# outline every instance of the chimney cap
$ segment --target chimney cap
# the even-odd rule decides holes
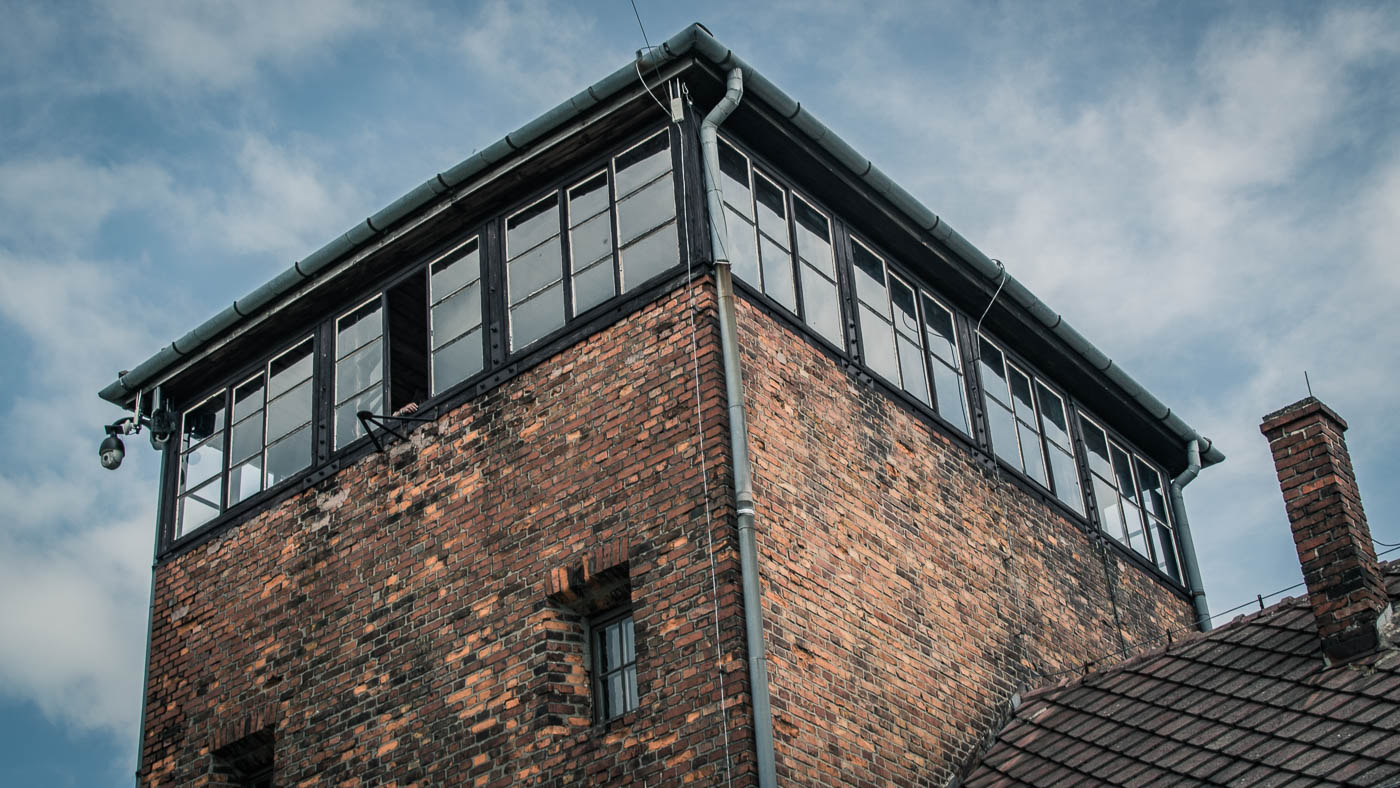
[[[1267,436],[1271,432],[1279,429],[1295,421],[1301,420],[1319,412],[1338,424],[1342,430],[1346,430],[1348,426],[1346,421],[1331,408],[1315,397],[1309,396],[1274,412],[1268,414],[1264,417],[1260,426],[1261,433]]]

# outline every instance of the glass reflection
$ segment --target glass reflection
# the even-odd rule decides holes
[[[671,158],[669,148],[669,136],[667,132],[661,132],[614,158],[617,196],[624,197],[671,169]]]
[[[507,256],[512,259],[557,235],[559,231],[558,198],[557,194],[551,194],[511,216],[506,222]]]
[[[619,253],[622,263],[623,290],[628,291],[644,283],[657,275],[674,267],[679,259],[677,232],[675,222],[670,222],[654,232],[634,242]]]
[[[382,334],[382,322],[380,318],[380,299],[377,297],[339,320],[337,338],[337,358],[343,357],[368,342]],[[273,388],[277,388],[278,383],[275,378]]]
[[[433,355],[433,393],[439,393],[481,371],[483,364],[483,354],[480,330],[473,330],[462,337],[436,350]]]

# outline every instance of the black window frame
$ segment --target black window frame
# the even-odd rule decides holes
[[[638,653],[634,613],[630,604],[603,611],[589,618],[588,625],[590,668],[590,685],[592,689],[594,722],[604,725],[640,708],[640,694],[637,676],[638,664]],[[623,697],[622,708],[613,708],[610,703],[609,679],[619,675]],[[622,651],[615,665],[609,665],[605,658],[609,655],[608,636],[615,628],[619,635],[619,646]],[[630,643],[631,659],[626,656]]]
[[[1182,551],[1177,524],[1177,514],[1173,509],[1170,493],[1171,477],[1164,468],[1122,437],[1102,419],[1082,409],[1077,412],[1076,422],[1082,436],[1084,459],[1083,464],[1095,527],[1120,549],[1138,558],[1180,586],[1187,582],[1181,560]],[[1126,456],[1137,500],[1128,502],[1138,511],[1145,551],[1135,545],[1127,528],[1127,509],[1124,505],[1119,470],[1114,463],[1114,449]],[[1086,427],[1100,430],[1107,444],[1110,479],[1106,478],[1090,461],[1089,437]],[[1096,480],[1112,491],[1116,498],[1116,510],[1124,529],[1115,534],[1102,519],[1104,503],[1099,500],[1099,486]],[[1159,518],[1145,500],[1148,488],[1143,485],[1140,464],[1156,473],[1163,517]],[[1167,560],[1161,556],[1161,531],[1154,529],[1154,525],[1164,526],[1169,535],[1173,555]]]

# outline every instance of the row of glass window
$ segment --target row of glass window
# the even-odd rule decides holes
[[[835,265],[831,218],[723,139],[719,148],[725,220],[732,249],[727,250],[734,275],[795,315],[829,342],[844,349],[842,310]],[[965,378],[953,311],[931,293],[895,271],[871,246],[852,236],[850,254],[861,360],[869,370],[936,412],[962,434],[972,437]],[[1088,516],[1066,399],[1044,380],[1013,362],[991,339],[979,335],[976,356],[988,429],[987,441],[998,458],[1051,492],[1056,499],[1081,516]],[[1162,489],[1163,474],[1144,459],[1108,439],[1103,429],[1081,416],[1098,519],[1105,533],[1147,558],[1173,578],[1181,580],[1174,537]]]
[[[519,351],[551,333],[573,318],[676,266],[679,259],[670,133],[663,130],[611,158],[607,166],[504,217],[508,347]],[[441,393],[484,370],[482,243],[473,235],[429,261],[425,270],[335,318],[333,447],[339,449],[364,435],[357,412],[381,414]],[[308,337],[251,378],[208,398],[186,413],[181,449],[177,537],[312,464],[312,339]],[[720,159],[732,271],[838,348],[846,349],[832,218],[721,139]],[[972,438],[966,379],[954,313],[932,293],[901,274],[869,245],[852,236],[849,249],[862,361],[865,366]],[[1078,515],[1087,516],[1066,400],[1045,381],[1010,359],[995,342],[981,335],[972,361],[979,369],[990,446],[998,458],[1042,486]],[[1109,438],[1090,418],[1080,417],[1096,516],[1105,532],[1179,580],[1175,542],[1158,469]]]
[[[567,187],[553,191],[505,217],[504,249],[510,351],[527,348],[573,318],[674,268],[680,260],[670,131],[664,129],[610,158],[605,167]],[[359,411],[382,415],[442,393],[485,370],[483,261],[481,237],[473,234],[427,262],[425,269],[334,318],[332,446],[340,450],[365,434]],[[313,338],[270,360],[262,372],[205,399],[184,413],[174,537],[187,534],[242,501],[312,465]]]

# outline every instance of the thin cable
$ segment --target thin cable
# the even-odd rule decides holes
[[[671,117],[671,112],[654,94],[648,86],[640,70],[640,62],[644,52],[649,53],[654,49],[650,44],[636,4],[634,0],[629,0],[644,40],[645,50],[639,50],[637,58],[634,62],[634,66],[639,79],[643,87],[667,116]],[[655,74],[656,73],[655,64],[653,64]]]
[[[979,348],[974,360],[980,360],[980,331],[983,321],[996,301],[1008,277],[1004,264],[998,259],[993,259],[1000,269],[999,283],[992,298],[989,302],[976,324],[975,334],[979,341]]]
[[[723,728],[725,760],[726,782],[732,786],[732,773],[730,763],[730,739],[727,722],[727,711],[724,706],[725,693],[720,616],[720,600],[717,583],[717,571],[713,538],[713,529],[708,480],[708,469],[705,451],[705,438],[698,350],[698,329],[695,318],[696,308],[690,249],[687,199],[682,200],[682,219],[687,278],[690,287],[689,320],[691,332],[692,367],[696,406],[697,444],[702,474],[702,488],[706,526],[706,536],[714,605],[715,646],[720,698],[718,709]],[[680,147],[682,165],[681,170],[682,194],[688,194],[686,179],[686,147],[683,143]]]
[[[1400,548],[1400,544],[1394,544],[1383,542],[1378,540],[1373,537],[1372,540],[1374,544],[1390,548]]]
[[[660,108],[667,115],[668,119],[671,117],[671,112],[655,95],[647,84],[640,70],[640,56],[634,62],[634,67],[642,86]]]
[[[652,49],[646,33],[636,5],[635,0],[630,0],[633,11],[636,18],[648,51]]]

